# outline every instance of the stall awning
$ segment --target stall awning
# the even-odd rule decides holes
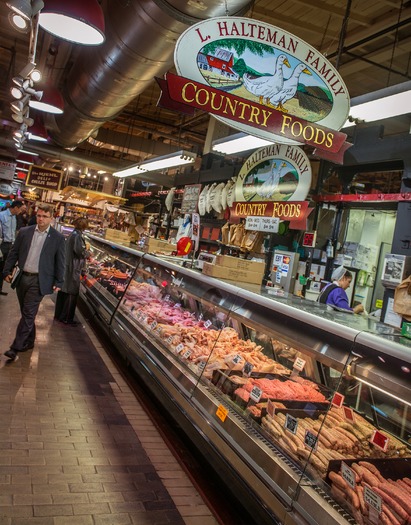
[[[71,198],[75,199],[79,199],[87,201],[88,205],[91,206],[97,205],[96,204],[101,201],[105,201],[112,204],[117,205],[125,204],[127,201],[127,199],[113,195],[101,192],[89,190],[82,188],[71,186],[67,186],[59,192],[62,197],[62,201],[66,201]]]

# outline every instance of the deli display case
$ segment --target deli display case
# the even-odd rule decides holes
[[[118,351],[136,372],[150,391],[174,417],[195,444],[210,460],[230,488],[255,516],[255,523],[310,524],[410,524],[411,519],[411,341],[392,328],[363,317],[328,311],[325,306],[292,296],[276,296],[273,289],[253,291],[206,276],[176,263],[89,235],[91,255],[81,297],[98,319]]]

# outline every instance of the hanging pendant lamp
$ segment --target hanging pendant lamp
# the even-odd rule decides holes
[[[59,90],[52,86],[47,85],[43,90],[43,95],[40,100],[30,99],[29,106],[40,111],[55,114],[62,114],[64,111],[64,101],[62,96]]]
[[[58,37],[71,42],[86,45],[98,45],[103,43],[105,39],[104,31],[105,27],[103,11],[97,0],[46,0],[39,16],[39,25],[48,32]]]

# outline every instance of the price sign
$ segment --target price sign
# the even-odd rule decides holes
[[[156,330],[156,333],[159,335],[161,335],[163,330],[161,326],[158,326]]]
[[[168,293],[167,295],[165,295],[164,299],[167,303],[170,299],[170,295]]]
[[[298,422],[297,418],[294,417],[287,413],[286,416],[286,418],[284,426],[285,429],[294,434],[296,434],[298,426]]]
[[[199,373],[202,373],[204,370],[206,366],[206,362],[205,361],[201,361],[197,364]]]
[[[267,414],[268,414],[272,417],[274,417],[275,413],[275,406],[271,400],[268,400],[267,405]]]
[[[260,231],[268,233],[268,232],[273,233],[277,233],[279,229],[280,219],[276,217],[261,217],[261,222]]]
[[[239,354],[235,355],[232,359],[232,363],[235,365],[239,364],[242,360],[242,358]]]
[[[175,352],[178,353],[182,352],[183,348],[184,350],[184,345],[185,344],[182,343],[178,344],[175,348]]]
[[[342,408],[344,416],[346,420],[352,423],[354,423],[355,419],[354,412],[350,407],[344,406]]]
[[[370,444],[371,443],[379,448],[385,452],[386,452],[388,445],[389,441],[389,437],[384,434],[378,430],[375,430],[372,435],[370,440]]]
[[[299,357],[298,356],[294,362],[293,367],[293,368],[298,371],[300,372],[303,370],[306,363],[307,362],[303,359]]]
[[[174,306],[174,308],[181,308],[181,304],[179,303],[175,303]]]
[[[173,336],[169,336],[166,340],[166,343],[171,344],[173,340]]]
[[[341,462],[341,475],[351,488],[355,490],[356,486],[356,480],[355,482],[356,477],[354,472],[345,462]]]
[[[342,407],[345,396],[337,392],[336,392],[333,397],[332,401],[332,405],[336,406],[336,407],[340,408]]]
[[[151,330],[153,330],[154,331],[158,325],[157,321],[153,321],[150,326]]]
[[[141,310],[138,310],[136,314],[136,318],[139,322],[140,321],[142,317],[142,313]]]
[[[198,316],[198,321],[201,321],[203,319],[203,315],[201,312]]]
[[[209,328],[212,324],[213,323],[209,320],[208,320],[204,323],[204,327],[207,328]]]
[[[367,485],[365,485],[364,488],[364,501],[379,514],[381,514],[382,508],[382,504],[381,497],[377,494]]]
[[[223,406],[224,405],[219,405],[216,412],[217,417],[223,422],[224,422],[227,417],[228,413],[228,409]]]
[[[255,402],[257,403],[260,401],[262,394],[262,390],[259,388],[255,386],[254,386],[250,393],[250,399]]]
[[[191,355],[192,354],[191,350],[186,350],[182,355],[182,356],[184,359],[188,359]]]
[[[304,444],[309,448],[313,450],[317,449],[318,438],[317,434],[315,434],[308,430],[306,430],[304,440]]]
[[[246,362],[242,370],[243,375],[250,376],[252,372],[254,366],[251,363],[247,362]]]

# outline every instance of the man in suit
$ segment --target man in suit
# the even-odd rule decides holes
[[[37,220],[37,225],[24,227],[20,231],[4,265],[3,277],[6,282],[11,282],[13,269],[17,262],[20,269],[20,273],[16,280],[16,289],[21,311],[21,317],[16,332],[15,338],[8,351],[4,355],[12,362],[18,358],[18,352],[26,351],[34,347],[35,335],[35,319],[41,302],[44,296],[60,290],[63,284],[65,265],[65,238],[51,226],[53,208],[51,204],[42,203],[38,205]]]

